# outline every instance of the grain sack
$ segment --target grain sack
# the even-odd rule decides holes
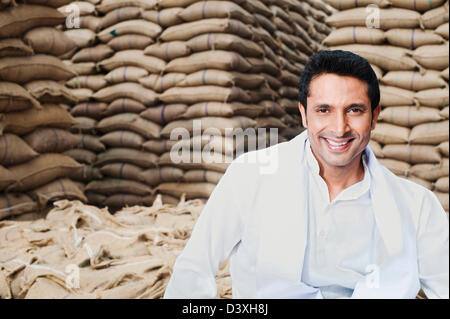
[[[0,11],[0,38],[18,37],[22,36],[24,32],[35,27],[44,26],[55,26],[64,23],[66,17],[54,9],[49,7],[37,5],[21,5],[17,6],[12,6],[4,10]]]
[[[205,170],[188,170],[184,175],[183,181],[190,183],[195,182],[206,182],[214,184],[218,184],[223,174],[217,172]]]
[[[75,160],[80,163],[91,165],[95,164],[96,158],[96,154],[88,150],[84,149],[71,149],[71,150],[64,152],[65,155],[69,156]]]
[[[75,5],[78,9],[77,13],[81,16],[90,15],[95,15],[95,5],[89,2],[85,1],[74,1],[69,4],[64,6],[59,7],[57,10],[61,13],[67,17],[68,16],[74,11],[72,9],[71,11],[71,6]]]
[[[116,37],[107,42],[107,45],[111,48],[116,51],[127,50],[142,50],[154,42],[153,39],[143,35],[135,34],[128,34]]]
[[[39,54],[31,57],[10,57],[0,58],[0,80],[18,83],[25,83],[30,81],[43,79],[59,81],[64,81],[75,76],[76,74],[57,58],[52,56]]]
[[[96,39],[96,33],[89,29],[71,29],[64,31],[64,32],[66,36],[74,41],[77,47],[82,48],[90,47],[91,46],[95,43]]]
[[[95,45],[97,46],[82,49],[75,54],[72,58],[73,63],[86,62],[98,62],[107,58],[108,58],[113,55],[114,51],[109,46],[102,44]]]
[[[203,19],[198,21],[190,22],[172,26],[164,30],[159,37],[163,42],[176,41],[186,41],[198,35],[206,33],[228,33],[237,35],[246,38],[252,38],[252,30],[240,21],[231,19]]]
[[[184,41],[170,41],[172,42],[160,43],[156,43],[149,46],[144,49],[144,54],[157,57],[166,61],[169,61],[176,58],[186,56],[191,53],[190,49]]]
[[[383,154],[381,145],[377,142],[373,140],[370,140],[368,144],[369,147],[374,154],[377,158],[384,158],[384,154]]]
[[[447,68],[440,73],[442,77],[448,81],[449,79],[449,68]]]
[[[150,186],[156,186],[161,183],[168,182],[177,182],[182,180],[184,173],[182,169],[174,167],[162,167],[160,168],[146,169],[142,174],[141,177],[144,183]]]
[[[25,84],[24,87],[34,98],[38,100],[42,103],[48,103],[52,104],[65,103],[68,101],[76,103],[78,99],[74,94],[63,85],[58,83],[54,81],[46,80],[37,80]]]
[[[248,136],[243,135],[242,138],[245,140],[240,140],[236,135],[236,143],[232,137],[224,137],[216,135],[202,135],[200,136],[195,136],[191,138],[186,140],[184,139],[176,145],[180,147],[185,147],[188,149],[196,149],[201,148],[204,152],[208,152],[208,153],[212,151],[216,153],[220,153],[232,156],[237,147],[244,147],[244,145],[240,145],[239,141],[247,145]]]
[[[252,89],[259,87],[264,81],[264,76],[256,74],[248,74],[236,72],[230,72],[219,70],[207,69],[202,71],[198,71],[188,75],[179,83],[177,83],[177,86],[185,87],[194,86],[208,85],[225,86],[235,86],[246,89]]]
[[[195,87],[174,87],[167,90],[158,97],[162,102],[171,104],[176,103],[180,103],[191,104],[209,101],[228,102],[238,101],[243,102],[250,102],[251,98],[245,91],[237,87],[226,88],[217,86],[199,86]]]
[[[448,158],[443,158],[442,162],[438,164],[418,164],[411,167],[410,170],[411,175],[430,181],[434,181],[442,177],[448,176],[449,172],[449,162]]]
[[[398,160],[407,162],[412,164],[431,163],[438,163],[442,160],[438,150],[434,146],[424,145],[393,145],[388,145],[384,146],[382,151],[384,156],[390,158]]]
[[[386,30],[396,28],[412,28],[419,27],[421,15],[417,12],[411,10],[394,8],[387,9],[379,9],[379,25],[381,29]],[[336,13],[326,18],[327,24],[337,28],[349,26],[366,26],[368,15],[366,8],[355,8]]]
[[[193,21],[212,18],[230,18],[234,19],[239,20],[246,24],[253,24],[255,20],[253,16],[248,12],[238,5],[232,2],[228,1],[200,1],[191,5],[176,15],[185,21]]]
[[[409,142],[413,144],[438,144],[444,141],[449,141],[449,121],[448,120],[435,123],[427,123],[418,125],[413,128],[409,136]]]
[[[215,153],[203,155],[202,152],[193,151],[188,154],[185,160],[182,154],[178,157],[175,149],[174,151],[162,154],[159,160],[159,165],[167,165],[176,166],[183,169],[204,169],[216,171],[224,173],[229,165],[233,159],[233,157],[223,154],[215,152]],[[178,163],[173,163],[172,158],[176,160]]]
[[[449,108],[448,106],[444,108],[440,111],[440,115],[444,118],[448,119],[449,117]]]
[[[0,191],[2,191],[12,184],[16,183],[16,180],[13,174],[7,169],[0,165]],[[1,212],[1,208],[0,206],[0,210]],[[1,217],[1,213],[0,211],[0,215]],[[1,198],[0,200],[1,202]]]
[[[435,30],[433,31],[437,34],[448,40],[449,40],[449,22],[445,23],[440,26]]]
[[[125,82],[139,82],[139,79],[148,76],[148,71],[142,68],[131,66],[125,66],[123,67],[119,67],[107,73],[104,77],[107,82],[111,84],[115,84]]]
[[[357,44],[352,45],[336,46],[329,49],[334,50],[343,50],[352,52],[361,56],[368,60],[372,64],[374,64],[388,71],[405,70],[412,70],[419,69],[418,63],[407,55],[412,51],[406,49],[392,46],[376,46]]]
[[[175,8],[170,8],[157,11],[151,10],[147,10],[142,13],[142,18],[157,24],[164,27],[169,27],[173,25],[177,25],[182,23],[184,21],[177,15],[184,9],[179,7],[173,7]]]
[[[84,183],[88,183],[93,180],[103,179],[103,176],[98,168],[92,166],[86,165],[85,165],[80,168],[73,171],[68,177],[75,181],[79,181]]]
[[[381,30],[372,28],[360,27],[353,26],[351,27],[345,27],[333,30],[325,39],[322,43],[329,46],[333,46],[340,45],[357,43],[364,44],[382,44],[385,40],[385,33]]]
[[[32,48],[35,53],[46,53],[51,55],[58,56],[73,50],[76,46],[75,42],[70,39],[61,31],[54,28],[48,27],[39,27],[30,30],[24,34],[23,38],[25,42]]]
[[[246,72],[250,70],[251,66],[242,56],[235,52],[231,52],[218,50],[216,51],[208,51],[195,53],[187,57],[178,58],[171,61],[165,66],[165,72],[170,72],[191,73],[205,69],[211,69],[209,68],[231,71]],[[1,65],[1,59],[0,61],[0,67]]]
[[[105,29],[122,21],[137,19],[141,17],[143,12],[142,8],[136,7],[123,7],[110,11],[105,15],[101,18],[101,29]]]
[[[40,103],[29,93],[21,86],[15,83],[9,82],[0,82],[0,113],[15,112],[25,110],[34,107],[38,109],[42,109]]]
[[[448,67],[449,67],[449,47],[448,43],[440,45],[425,45],[416,49],[413,54],[412,57],[425,68],[437,70],[441,71]]]
[[[211,183],[162,183],[155,189],[159,192],[171,195],[172,196],[179,197],[183,194],[186,194],[187,199],[199,197],[204,198],[209,198],[216,185]]]
[[[137,81],[145,87],[153,90],[159,93],[178,85],[186,76],[184,73],[168,73],[164,75],[151,74],[146,77],[141,78]]]
[[[417,0],[413,1],[407,0],[389,0],[389,2],[393,5],[391,6],[409,9],[417,11],[422,12],[435,8],[441,5],[446,1],[444,0],[436,0],[432,1],[426,0]]]
[[[124,193],[133,194],[141,196],[152,194],[151,188],[139,182],[135,181],[109,178],[106,178],[100,181],[92,181],[85,187],[85,191],[94,191],[106,195],[112,195],[118,193]]]
[[[37,128],[30,133],[24,136],[23,138],[31,148],[35,151],[39,153],[60,153],[72,149],[80,144],[80,139],[69,132],[65,130],[61,129],[49,128]]]
[[[31,199],[28,195],[17,193],[9,193],[5,194],[0,194],[0,220],[10,217],[38,211],[38,206],[36,202]]]
[[[105,14],[116,9],[124,7],[138,7],[144,9],[150,9],[154,8],[157,4],[158,2],[154,0],[103,0],[100,5],[97,5],[96,8],[98,11]]]
[[[186,111],[188,107],[184,104],[165,104],[160,106],[149,108],[140,114],[141,117],[150,121],[160,124],[164,124],[171,121],[181,118]]]
[[[435,29],[442,24],[445,23],[449,22],[449,2],[447,1],[444,5],[434,9],[428,11],[422,15],[421,20],[423,24],[423,26],[427,29]]]
[[[87,202],[87,199],[81,190],[76,186],[74,182],[67,178],[62,178],[53,181],[43,186],[41,186],[31,191],[30,194],[41,206],[46,206],[48,202],[52,202],[60,199],[79,200],[83,202]]]
[[[126,98],[120,98],[113,101],[109,104],[108,105],[105,114],[105,116],[111,116],[120,113],[139,113],[145,110],[146,109],[145,105],[138,101],[132,99]]]
[[[75,124],[71,126],[70,131],[77,134],[82,133],[94,134],[96,129],[97,123],[96,119],[92,119],[87,117],[76,117],[75,119],[76,123]]]
[[[79,22],[80,20],[80,28],[87,29],[89,29],[96,33],[100,31],[102,27],[101,26],[102,19],[100,17],[92,16],[81,16]]]
[[[394,125],[386,123],[377,123],[374,130],[372,131],[371,136],[372,139],[380,143],[385,144],[407,143],[409,140],[410,130],[407,128]]]
[[[5,38],[7,39],[0,39],[0,59],[1,57],[10,56],[28,56],[33,54],[34,53],[31,47],[27,45],[20,39],[16,38],[10,38],[12,39]]]
[[[234,115],[241,115],[253,118],[261,114],[264,110],[264,106],[255,105],[236,102],[232,103],[208,102],[204,102],[191,105],[186,111],[183,117],[188,118],[194,118],[207,116],[224,117],[230,117]]]
[[[399,177],[400,177],[413,182],[422,186],[430,190],[432,190],[433,186],[431,182],[418,178],[413,176],[409,176],[407,177],[399,175]]]
[[[77,99],[79,103],[86,102],[87,102],[92,99],[93,91],[89,88],[78,88],[76,89],[69,89],[74,96],[76,96]]]
[[[438,146],[439,151],[444,155],[447,157],[449,156],[449,141],[445,141],[441,143]]]
[[[66,65],[75,73],[68,77],[68,78],[72,77],[76,75],[91,75],[97,73],[97,68],[96,64],[92,62],[78,63],[73,63],[70,61],[64,60],[66,61],[63,61],[65,65]]]
[[[154,167],[159,159],[155,154],[136,150],[127,148],[112,148],[103,153],[97,155],[97,160],[96,165],[98,166],[110,163],[118,162],[129,163],[145,168]]]
[[[115,208],[130,207],[138,205],[139,206],[151,206],[153,202],[153,196],[151,195],[144,196],[144,197],[131,194],[115,194],[107,197],[104,203],[105,206]],[[123,293],[122,295],[117,295],[123,298]],[[148,283],[145,283],[146,288],[147,287]],[[109,291],[109,289],[105,294]]]
[[[357,7],[365,7],[371,4],[377,5],[379,7],[383,8],[391,5],[391,2],[387,0],[360,0],[356,1],[352,0],[325,0],[324,2],[341,11],[341,10],[345,10]]]
[[[446,88],[441,88],[424,90],[415,93],[414,97],[419,101],[420,105],[423,105],[433,107],[441,107],[448,106],[449,104],[449,91],[448,87]]]
[[[104,60],[99,63],[100,67],[108,71],[110,71],[116,68],[123,66],[134,66],[139,67],[145,69],[151,73],[159,73],[164,70],[165,66],[165,62],[159,58],[144,55],[143,51],[139,50],[127,50],[123,51],[120,51],[110,58]]]
[[[40,110],[34,109],[30,109],[20,112],[6,113],[0,121],[0,135],[3,132],[10,132],[19,135],[23,135],[33,130],[39,126],[49,126],[61,128],[68,128],[75,124],[75,119],[66,111],[61,107],[57,105],[47,104]]]
[[[141,135],[130,131],[124,131],[120,130],[118,131],[113,131],[104,135],[100,137],[100,141],[110,147],[121,147],[130,148],[141,149],[144,142],[145,142],[145,138]]]
[[[419,124],[431,122],[438,122],[442,120],[442,116],[439,114],[439,110],[434,108],[424,107],[402,106],[396,106],[394,107],[388,107],[383,109],[380,113],[378,120],[381,121],[397,125],[410,127],[415,126]]]
[[[99,74],[97,75],[84,75],[75,77],[70,80],[66,82],[66,85],[71,88],[87,88],[91,90],[96,91],[101,89],[108,85],[103,75]]]
[[[449,178],[448,176],[446,177],[442,177],[437,180],[434,185],[436,190],[440,192],[448,193],[449,191]]]
[[[162,30],[160,26],[147,20],[139,19],[134,20],[129,20],[120,22],[112,26],[105,29],[97,34],[97,37],[101,42],[106,43],[111,40],[115,37],[127,34],[137,34],[146,36],[150,38],[156,38]]]
[[[131,180],[145,182],[142,174],[144,170],[137,166],[127,163],[111,163],[113,164],[108,164],[102,167],[100,170],[103,175],[114,178],[121,179]]]
[[[444,210],[447,212],[449,211],[449,195],[448,193],[444,193],[435,191],[434,193],[437,197],[441,204]]]
[[[98,137],[90,135],[81,134],[76,136],[79,140],[80,141],[79,146],[81,148],[85,149],[90,150],[96,153],[101,152],[106,150],[105,146],[100,140]]]
[[[148,151],[153,153],[160,154],[170,151],[173,146],[178,142],[174,140],[150,140],[146,142],[143,145],[144,150]]]
[[[404,29],[396,28],[385,32],[386,39],[391,45],[396,46],[404,47],[408,49],[414,49],[424,45],[441,44],[445,42],[444,39],[430,30],[412,29]]]
[[[412,91],[390,86],[386,86],[380,85],[380,104],[383,106],[387,106],[410,105],[415,105],[416,103],[414,99],[414,92]]]
[[[133,99],[138,101],[145,105],[149,106],[155,104],[158,97],[156,93],[150,90],[145,88],[139,84],[131,82],[125,82],[106,87],[100,90],[93,94],[93,98],[101,102],[111,102],[119,98],[124,97]]]
[[[74,170],[83,166],[69,157],[61,154],[43,154],[36,158],[35,158],[28,162],[21,164],[8,167],[11,172],[17,179],[17,183],[9,188],[14,191],[26,191],[48,183],[58,178],[67,176],[69,174]]]
[[[155,138],[159,138],[159,134],[161,127],[157,124],[146,120],[136,114],[130,113],[124,113],[115,115],[105,118],[98,123],[97,129],[102,132],[110,132],[116,130],[129,130],[137,133],[149,139]]]
[[[38,154],[23,140],[19,137],[15,135],[11,134],[5,134],[0,137],[0,165],[4,165],[6,166],[23,163],[28,161],[38,156]]]
[[[381,80],[382,83],[389,86],[393,86],[408,90],[417,91],[434,88],[438,88],[445,87],[447,84],[441,77],[439,72],[431,70],[427,70],[425,73],[421,74],[415,71],[391,71],[385,74]]]
[[[379,163],[389,169],[390,171],[399,176],[408,176],[411,165],[407,163],[402,161],[392,159],[384,158],[380,158],[382,159],[378,159]],[[431,165],[433,164],[429,164],[427,165]]]

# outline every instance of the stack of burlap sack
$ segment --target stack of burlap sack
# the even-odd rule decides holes
[[[176,258],[183,248],[190,235],[193,226],[204,205],[200,200],[182,201],[176,205],[162,205],[161,198],[157,198],[151,207],[130,207],[111,215],[106,208],[102,209],[85,205],[78,201],[61,200],[55,203],[55,207],[43,218],[27,221],[0,221],[0,298],[162,298]],[[217,276],[218,298],[231,298],[231,282],[228,271],[228,265],[224,262]]]
[[[352,51],[366,58],[372,65],[380,81],[382,111],[377,125],[373,133],[370,145],[381,162],[396,174],[418,183],[435,192],[447,213],[449,209],[449,92],[448,86],[449,74],[449,2],[444,0],[429,1],[425,0],[373,0],[356,2],[352,0],[325,0],[329,4],[342,11],[328,18],[327,22],[336,28],[323,42],[332,49],[342,49]]]
[[[82,167],[79,163],[63,153],[77,146],[80,142],[78,137],[70,133],[68,129],[75,123],[74,118],[59,104],[78,101],[76,97],[64,86],[64,82],[75,75],[58,57],[74,48],[76,44],[61,31],[57,30],[56,26],[64,22],[65,17],[55,8],[68,0],[51,1],[29,0],[25,4],[20,1],[2,2],[2,9],[0,13],[0,219],[29,212],[34,212],[45,207],[47,203],[60,198],[86,200],[80,187],[68,177]]]

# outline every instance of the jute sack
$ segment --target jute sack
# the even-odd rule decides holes
[[[66,130],[60,129],[40,127],[34,130],[30,133],[24,136],[23,139],[32,149],[38,153],[60,153],[71,149],[77,147],[80,143],[79,137],[75,136]]]
[[[159,133],[161,128],[158,124],[148,121],[136,114],[130,113],[124,113],[122,114],[118,114],[102,119],[97,125],[97,129],[102,132],[109,132],[117,130],[129,130],[137,133],[149,139],[155,138],[159,138]]]
[[[217,153],[217,152],[203,156],[202,152],[193,151],[189,153],[178,155],[173,151],[162,154],[159,160],[159,165],[163,165],[175,166],[184,169],[204,169],[216,171],[224,173],[229,165],[234,158],[225,154]]]
[[[76,96],[77,99],[79,103],[86,102],[90,101],[93,95],[93,90],[89,88],[79,88],[73,89],[69,88],[69,89],[74,96]]]
[[[27,45],[20,39],[16,38],[10,38],[12,39],[5,38],[7,39],[0,39],[0,59],[1,57],[10,56],[28,56],[33,54],[34,53],[31,47]]]
[[[298,85],[300,78],[299,76],[290,72],[286,70],[282,70],[280,74],[280,78],[279,78],[283,84],[287,85],[294,86]]]
[[[203,19],[198,21],[190,22],[172,26],[164,30],[159,37],[162,41],[166,42],[179,40],[180,41],[186,41],[198,35],[206,33],[228,33],[237,35],[246,38],[251,38],[253,33],[248,26],[237,20],[229,19]]]
[[[0,135],[4,132],[10,132],[17,135],[23,135],[34,130],[37,126],[49,126],[61,128],[68,128],[76,123],[74,118],[60,106],[51,104],[46,104],[41,110],[33,109],[35,108],[20,112],[6,113],[0,116]]]
[[[100,141],[100,138],[96,136],[83,134],[78,134],[80,135],[74,135],[79,139],[79,143],[78,147],[92,151],[96,153],[100,152],[105,151],[106,148],[104,144]]]
[[[142,174],[141,177],[144,183],[150,186],[155,186],[161,183],[168,182],[177,182],[182,180],[184,175],[184,171],[182,169],[174,167],[163,167],[159,168],[154,168],[145,170]]]
[[[266,58],[253,58],[251,57],[246,60],[250,63],[251,66],[250,73],[259,73],[263,72],[269,74],[273,76],[279,76],[280,70],[273,62]]]
[[[267,101],[267,100],[259,103],[256,107],[256,108],[261,107],[265,108],[262,114],[267,115],[271,115],[276,117],[281,118],[285,117],[287,114],[281,106],[277,103],[273,101]],[[292,122],[289,124],[295,125],[299,123],[299,122]],[[261,114],[256,114],[259,115]]]
[[[214,184],[218,184],[220,180],[223,175],[222,173],[212,171],[204,170],[190,170],[185,173],[183,178],[184,182],[192,183],[195,182],[205,182]]]
[[[149,74],[148,71],[142,68],[131,66],[126,66],[122,67],[119,67],[111,71],[104,76],[104,78],[107,82],[111,84],[115,84],[125,82],[138,82],[140,78],[146,77]]]
[[[212,18],[230,18],[238,20],[246,24],[253,24],[255,20],[254,16],[245,10],[237,4],[229,1],[199,1],[189,6],[178,14],[179,17],[185,21],[193,21]]]
[[[439,151],[444,155],[447,157],[449,156],[449,141],[443,141],[445,142],[441,142],[438,146]]]
[[[171,72],[173,73],[168,73],[164,75],[151,74],[145,77],[139,79],[138,82],[145,87],[153,90],[158,93],[162,92],[170,88],[177,86],[186,76],[184,73],[179,73]]]
[[[166,61],[169,61],[176,58],[186,56],[190,54],[191,52],[190,48],[187,46],[186,42],[182,41],[172,41],[170,42],[160,43],[156,43],[149,46],[144,49],[144,54],[157,57]]]
[[[444,88],[438,88],[423,90],[415,93],[414,97],[419,101],[420,105],[423,105],[433,107],[443,107],[449,105],[449,91],[448,87]]]
[[[120,98],[115,100],[108,104],[105,114],[105,116],[110,116],[121,113],[139,113],[145,110],[146,106],[140,102],[133,99],[127,98]]]
[[[449,172],[449,162],[448,158],[443,158],[441,163],[437,164],[417,164],[411,167],[410,170],[411,175],[430,181],[434,181],[442,177],[448,176]]]
[[[98,207],[104,207],[105,205],[104,203],[108,197],[102,194],[100,194],[93,192],[85,192],[85,196],[86,196],[90,205],[94,205]],[[90,179],[89,183],[91,181]]]
[[[101,102],[111,102],[119,98],[124,97],[133,99],[138,101],[145,105],[149,106],[154,105],[157,100],[158,96],[154,91],[145,88],[137,83],[129,82],[125,82],[106,87],[100,90],[93,94],[93,98]]]
[[[282,129],[287,128],[286,124],[285,124],[279,119],[272,116],[267,116],[263,117],[259,117],[255,119],[256,121],[256,128],[275,128]]]
[[[114,10],[110,11],[101,18],[101,29],[105,29],[122,21],[137,19],[142,17],[143,9],[138,7],[129,6],[125,7],[121,7]]]
[[[144,9],[151,9],[157,6],[158,1],[154,0],[103,0],[100,5],[97,5],[96,8],[98,11],[105,14],[116,9],[124,7],[136,7]]]
[[[144,143],[143,146],[144,150],[151,152],[151,153],[160,154],[170,151],[173,145],[174,146],[177,142],[178,141],[165,139],[163,140],[150,140]]]
[[[15,135],[11,134],[5,134],[0,137],[0,165],[4,165],[6,166],[18,164],[28,161],[40,155],[23,140],[19,137]]]
[[[376,75],[377,78],[380,83],[383,77],[384,73],[384,72],[381,68],[373,64],[371,64],[371,66]]]
[[[441,156],[438,150],[434,146],[424,145],[397,145],[393,144],[384,146],[382,151],[385,157],[407,162],[412,164],[431,163],[439,163],[441,160]]]
[[[411,91],[391,86],[386,86],[380,85],[380,102],[382,106],[388,106],[409,105],[413,105],[417,104],[414,98],[414,91]]]
[[[373,140],[370,140],[368,144],[368,145],[374,154],[377,158],[384,158],[384,154],[383,154],[381,145],[377,142]]]
[[[19,6],[12,6],[4,10],[0,11],[0,38],[9,38],[22,36],[24,32],[35,27],[44,26],[56,26],[64,23],[66,17],[53,8],[37,5],[21,5]]]
[[[260,105],[247,104],[236,102],[232,103],[210,102],[201,102],[189,106],[183,116],[185,118],[194,118],[207,116],[226,117],[230,117],[234,115],[241,115],[246,116],[252,118],[257,116],[264,112],[264,106]]]
[[[406,162],[392,159],[385,158],[382,158],[378,159],[379,163],[386,167],[387,168],[396,175],[403,176],[408,176],[411,165]],[[427,164],[430,165],[432,164]]]
[[[100,181],[92,181],[85,187],[85,191],[94,191],[106,195],[112,195],[118,193],[126,193],[133,194],[141,196],[152,194],[151,188],[147,186],[142,183],[135,181],[120,179],[106,178]]]
[[[431,70],[427,70],[425,73],[421,74],[415,71],[391,71],[385,74],[381,80],[382,83],[389,86],[393,86],[409,90],[416,91],[424,90],[434,88],[439,88],[447,86],[447,83],[441,77],[438,71]]]
[[[131,194],[115,194],[107,197],[104,202],[104,205],[108,207],[117,208],[136,206],[151,206],[153,202],[153,195],[140,196]],[[112,288],[104,292],[105,296],[109,293],[111,293]],[[116,296],[124,297],[123,293]],[[148,287],[148,283],[141,283]]]
[[[209,198],[216,185],[211,183],[161,183],[156,189],[158,192],[166,194],[177,197],[179,197],[183,194],[186,194],[186,199],[199,198]]]
[[[118,162],[121,163],[129,163],[145,168],[155,167],[159,158],[155,154],[132,149],[126,148],[111,148],[105,152],[97,155],[97,160],[96,165],[99,166],[110,163]]]
[[[95,164],[96,159],[96,155],[94,152],[84,149],[72,149],[63,153],[64,154],[68,156],[69,156],[75,160],[80,163],[91,165]]]
[[[239,54],[235,52],[218,50],[216,51],[208,51],[195,53],[187,57],[178,58],[171,61],[165,66],[165,72],[193,73],[194,72],[206,69],[217,69],[231,71],[246,72],[250,70],[252,66]]]
[[[130,131],[118,130],[120,131],[113,131],[104,135],[100,137],[100,141],[110,147],[123,147],[128,148],[141,149],[144,142],[145,142],[145,138],[141,135]]]
[[[333,30],[322,43],[331,46],[357,43],[364,44],[382,44],[385,40],[385,33],[381,30],[372,28],[360,27],[352,26],[354,27],[345,27]]]
[[[66,36],[74,41],[77,47],[82,48],[90,47],[93,46],[96,41],[96,33],[89,29],[83,29],[79,28],[81,29],[71,29],[64,31],[64,32]]]
[[[374,64],[388,71],[405,70],[412,70],[419,69],[419,65],[415,60],[408,56],[411,52],[407,49],[391,46],[376,46],[357,44],[352,45],[336,46],[329,49],[334,50],[341,50],[350,51],[363,57],[368,60],[372,64]]]
[[[374,129],[371,134],[371,138],[376,141],[383,144],[397,144],[406,143],[409,141],[410,129],[386,123],[377,123]]]
[[[76,75],[92,75],[98,73],[97,64],[93,62],[75,63],[70,62],[72,61],[64,60],[64,64],[67,65],[68,68],[74,72],[69,78],[70,78]]]
[[[75,42],[69,38],[61,31],[51,27],[39,27],[30,30],[24,34],[23,38],[25,42],[32,48],[35,53],[44,53],[56,56],[58,56],[73,50],[76,46]]]
[[[41,103],[49,103],[54,104],[71,102],[75,103],[79,100],[74,94],[63,85],[57,82],[48,80],[35,80],[37,81],[32,81],[25,84],[24,87],[31,95]]]
[[[437,34],[448,40],[449,40],[449,22],[445,23],[440,26],[435,30],[433,31]]]
[[[95,5],[87,1],[73,1],[72,3],[59,7],[57,10],[63,14],[63,15],[68,16],[72,13],[73,13],[73,9],[69,6],[72,5],[76,5],[78,9],[77,12],[80,16],[91,15],[95,15],[96,13]]]
[[[42,79],[61,81],[65,81],[77,75],[68,67],[57,58],[52,56],[39,54],[29,57],[10,57],[0,58],[0,80],[18,83],[24,83]]]
[[[8,193],[6,194],[0,194],[0,220],[10,217],[15,216],[21,215],[26,213],[35,212],[38,210],[38,204],[34,201],[27,195],[19,193]]]
[[[391,5],[391,2],[387,0],[360,0],[356,1],[352,0],[324,0],[324,2],[339,10],[340,11],[349,9],[357,7],[365,7],[371,4],[374,4],[381,8]]]
[[[433,9],[437,7],[442,5],[445,1],[445,0],[430,1],[426,0],[418,0],[414,1],[406,0],[389,0],[392,5],[392,6],[396,7],[409,9],[417,11],[422,12]]]
[[[280,95],[287,98],[294,99],[298,96],[298,89],[294,87],[286,86],[282,86],[278,91],[279,95]]]
[[[263,77],[265,83],[271,88],[275,90],[278,90],[284,83],[271,75],[264,73],[260,75]]]
[[[418,178],[413,176],[409,176],[405,177],[406,176],[399,175],[399,177],[400,177],[418,184],[430,190],[434,189],[433,188],[433,186],[431,182]]]
[[[114,178],[138,181],[143,181],[143,177],[142,174],[144,170],[137,166],[127,163],[111,163],[113,164],[108,164],[102,167],[100,170],[103,175]]]
[[[259,87],[264,81],[264,76],[256,74],[248,74],[236,72],[229,72],[221,70],[207,69],[206,70],[200,71],[195,72],[186,76],[184,80],[177,84],[177,86],[184,87],[207,85],[225,86],[226,87],[231,86],[235,86],[246,89],[250,89]]]
[[[449,107],[447,107],[449,106],[445,107],[440,111],[440,115],[444,118],[449,119]]]
[[[30,194],[41,206],[45,206],[49,203],[60,199],[79,200],[85,203],[87,202],[87,199],[83,193],[70,179],[66,178],[62,178],[53,181],[43,186],[41,186],[31,191]]]
[[[442,78],[446,79],[448,82],[449,78],[449,69],[448,67],[440,73]]]
[[[201,149],[202,151],[210,153],[211,152],[225,154],[232,156],[238,145],[238,142],[240,142],[239,138],[245,139],[247,136],[243,135],[238,137],[237,135],[235,144],[233,137],[224,137],[216,135],[201,135],[199,136],[195,136],[189,139],[184,139],[177,142],[175,148],[190,149],[196,150],[197,149]]]
[[[36,158],[35,158],[28,162],[21,164],[8,167],[11,172],[17,179],[17,183],[9,188],[14,191],[27,191],[50,182],[58,178],[67,176],[74,170],[81,167],[82,165],[66,155],[60,154],[43,154]]]
[[[445,193],[434,191],[435,196],[436,195],[440,202],[444,210],[447,212],[449,211],[449,196],[448,192],[446,193]]]
[[[438,144],[444,141],[449,141],[449,120],[439,122],[435,123],[427,123],[418,125],[413,128],[409,136],[409,142],[413,144],[434,144],[432,145]]]
[[[423,25],[426,29],[435,29],[441,25],[441,24],[449,22],[449,3],[448,0],[445,4],[437,8],[428,11],[423,14],[421,18]]]
[[[16,183],[16,180],[13,174],[7,169],[0,165],[0,191],[2,191],[8,187],[10,185]],[[0,211],[1,211],[1,207],[0,206]],[[0,212],[0,217],[1,215],[1,213]]]
[[[270,17],[272,16],[272,13],[268,6],[266,5],[262,2],[258,0],[250,0],[246,1],[234,1],[239,3],[240,6],[249,12],[256,13]]]
[[[442,116],[439,114],[439,110],[435,108],[424,107],[404,106],[396,106],[394,107],[388,107],[383,109],[380,113],[378,120],[389,123],[397,125],[410,127],[415,126],[419,124],[431,122],[437,122],[442,120]]]
[[[138,34],[146,36],[151,38],[155,38],[159,35],[162,30],[160,26],[156,24],[146,20],[142,19],[134,19],[120,22],[116,24],[105,29],[96,35],[100,42],[106,43],[112,39],[117,36],[128,34]]]
[[[101,23],[102,19],[100,17],[92,16],[81,16],[79,22],[80,20],[80,28],[87,29],[89,29],[96,33],[100,31],[101,29]]]
[[[107,45],[101,44],[99,44],[94,47],[86,48],[82,49],[78,52],[72,57],[72,62],[76,63],[81,62],[98,62],[107,58],[108,58],[114,54],[114,50],[110,47]]]
[[[285,112],[292,113],[297,112],[299,108],[298,101],[284,98],[279,98],[281,99],[277,99],[276,101],[281,107]]]
[[[148,36],[136,34],[128,34],[116,37],[107,42],[107,45],[111,48],[116,51],[127,50],[142,50],[146,48],[150,44],[154,43],[154,40]]]
[[[40,103],[29,93],[21,86],[15,83],[9,82],[0,82],[0,113],[16,112],[28,109],[32,107],[39,109],[41,108]]]
[[[150,121],[160,124],[164,124],[181,118],[186,111],[188,107],[184,104],[165,104],[160,106],[149,108],[140,114],[140,116]]]
[[[158,7],[164,8],[179,7],[186,7],[200,0],[160,0],[158,3]],[[243,1],[237,0],[239,1],[236,1],[238,4]]]
[[[83,75],[75,77],[66,82],[66,85],[71,88],[87,88],[92,90],[95,91],[99,90],[107,86],[107,81],[106,81],[104,76],[100,74],[96,75]]]
[[[386,30],[397,28],[414,28],[420,26],[420,20],[421,16],[418,12],[411,10],[395,8],[391,8],[387,9],[379,9],[379,25],[381,29]],[[366,26],[368,15],[366,8],[355,8],[336,13],[326,18],[327,24],[337,28],[349,26]]]
[[[446,177],[442,177],[437,180],[434,185],[436,190],[447,193],[449,192],[449,178],[448,176]]]
[[[173,8],[163,9],[159,11],[153,10],[147,10],[142,13],[142,18],[157,24],[163,27],[169,27],[173,25],[177,25],[183,23],[183,20],[177,15],[185,9],[179,7],[175,7]]]
[[[76,123],[70,127],[70,131],[74,133],[80,134],[81,133],[94,134],[96,129],[97,124],[97,120],[86,117],[80,117],[80,116],[75,118]]]
[[[412,56],[417,62],[424,67],[430,69],[438,70],[440,71],[445,69],[449,67],[449,47],[448,43],[440,45],[425,45],[420,47],[415,50]]]
[[[134,66],[146,69],[148,71],[151,73],[159,73],[163,71],[165,67],[165,62],[158,58],[150,56],[144,55],[143,50],[127,50],[123,51],[120,51],[110,58],[104,60],[99,63],[100,67],[108,71],[110,71],[118,67],[125,66]]]
[[[437,34],[430,30],[412,29],[404,29],[396,28],[386,31],[385,34],[386,38],[389,43],[394,46],[399,46],[404,47],[408,49],[414,49],[424,45],[441,44],[445,42],[443,38]]]
[[[226,88],[217,86],[199,86],[195,87],[174,87],[167,90],[158,97],[162,102],[172,104],[177,103],[192,104],[209,101],[226,102],[232,102],[236,101],[243,102],[250,102],[251,98],[245,91],[237,87]]]

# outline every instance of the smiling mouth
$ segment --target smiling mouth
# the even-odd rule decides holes
[[[330,139],[324,138],[325,137],[321,138],[325,141],[328,147],[331,151],[340,152],[344,151],[349,148],[354,139],[354,138],[342,141],[338,141]]]

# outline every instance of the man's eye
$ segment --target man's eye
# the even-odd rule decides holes
[[[318,109],[319,114],[320,113],[324,113],[328,112],[328,109],[322,108],[324,109]]]
[[[355,113],[360,113],[363,111],[361,109],[357,108],[354,108],[350,109],[350,112]]]

